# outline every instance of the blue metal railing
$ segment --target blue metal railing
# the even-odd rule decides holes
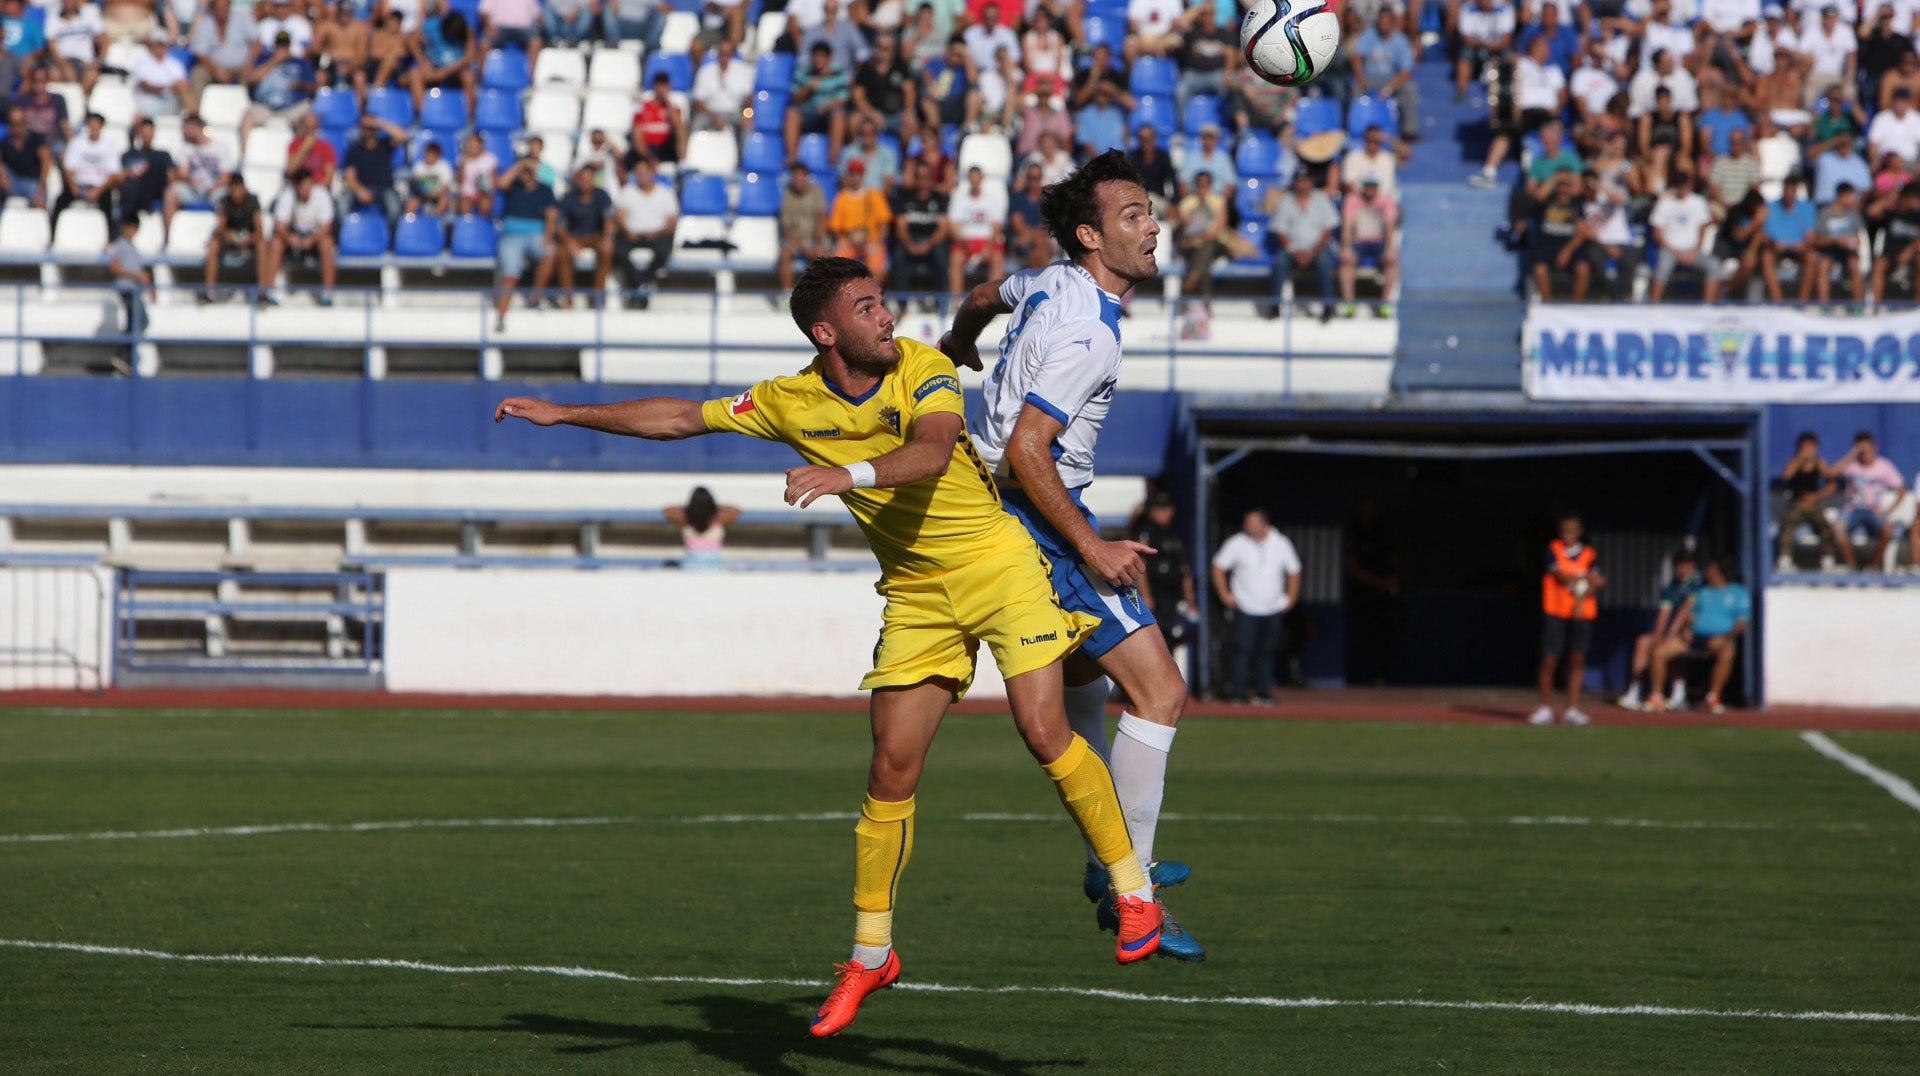
[[[119,572],[114,601],[114,664],[118,673],[285,673],[376,676],[384,668],[384,576],[378,572],[350,571],[315,573],[173,572],[126,569]],[[200,653],[188,655],[183,645],[159,645],[151,626],[159,623],[208,622],[244,622],[290,625],[335,621],[358,627],[359,648],[337,656],[301,651],[293,647],[268,647],[237,652],[205,644]],[[306,601],[277,598],[259,601],[224,595],[256,588],[329,592],[329,597]],[[148,596],[155,590],[210,589],[218,596],[210,599]]]

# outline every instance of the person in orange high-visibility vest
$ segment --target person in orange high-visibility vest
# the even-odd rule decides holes
[[[1528,717],[1532,725],[1550,725],[1554,719],[1552,700],[1554,679],[1562,654],[1567,656],[1567,706],[1561,716],[1566,725],[1588,725],[1591,719],[1579,709],[1586,655],[1597,610],[1597,594],[1605,585],[1605,578],[1599,569],[1597,551],[1584,543],[1584,528],[1579,516],[1569,514],[1558,519],[1558,537],[1548,545],[1542,582],[1543,628],[1539,678],[1540,706]]]

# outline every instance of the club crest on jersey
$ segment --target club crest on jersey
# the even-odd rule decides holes
[[[738,396],[732,399],[729,404],[730,414],[737,416],[753,411],[755,406],[752,396],[752,390],[748,389]]]
[[[916,402],[922,401],[937,391],[946,390],[951,391],[958,395],[963,394],[960,385],[956,377],[952,375],[939,375],[929,379],[917,388],[914,393],[914,398]]]
[[[897,408],[889,406],[881,411],[880,419],[894,434],[899,435],[902,431],[900,414]]]

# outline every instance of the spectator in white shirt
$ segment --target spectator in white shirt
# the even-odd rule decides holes
[[[1755,116],[1754,149],[1760,164],[1760,190],[1769,201],[1776,201],[1781,197],[1785,179],[1800,170],[1803,158],[1799,141],[1778,127],[1769,111],[1759,109]]]
[[[1810,108],[1828,88],[1837,85],[1844,87],[1848,98],[1853,98],[1858,44],[1854,29],[1842,21],[1838,7],[1829,5],[1822,8],[1818,25],[1803,32],[1800,37],[1800,50],[1808,56],[1810,64],[1803,89],[1803,103]]]
[[[754,94],[755,73],[752,67],[736,58],[734,44],[724,40],[715,48],[714,59],[699,69],[692,88],[693,130],[722,130],[741,135],[746,126],[745,106]]]
[[[1460,48],[1455,72],[1456,104],[1466,102],[1468,85],[1490,64],[1498,62],[1507,55],[1513,44],[1516,28],[1516,16],[1512,8],[1495,0],[1472,0],[1458,9],[1456,27]]]
[[[1298,599],[1302,566],[1292,542],[1273,528],[1264,510],[1252,510],[1245,514],[1241,531],[1226,540],[1212,559],[1211,576],[1218,601],[1234,614],[1228,699],[1238,702],[1248,701],[1250,689],[1254,702],[1269,703],[1275,682],[1274,665],[1284,644],[1284,614]]]
[[[1620,89],[1620,84],[1611,71],[1605,44],[1600,41],[1592,41],[1583,55],[1580,64],[1571,75],[1568,87],[1570,99],[1575,108],[1578,126],[1584,129],[1606,110],[1607,104]]]
[[[1653,304],[1661,301],[1668,281],[1677,268],[1704,275],[1708,268],[1702,242],[1706,228],[1714,221],[1708,201],[1694,190],[1691,178],[1682,174],[1676,174],[1653,208],[1649,221],[1658,249],[1653,280],[1647,299]]]
[[[1342,160],[1339,172],[1343,189],[1349,192],[1357,190],[1363,182],[1370,180],[1377,184],[1381,193],[1389,198],[1397,198],[1397,170],[1404,147],[1391,140],[1386,130],[1377,125],[1370,125],[1364,132],[1362,145],[1348,152]]]
[[[1004,183],[997,180],[988,182],[982,169],[977,165],[969,168],[966,183],[950,196],[948,210],[953,240],[949,264],[950,294],[963,293],[969,270],[984,266],[986,279],[998,279],[1002,274],[1005,250],[1004,230],[1009,200]]]
[[[1698,111],[1700,105],[1697,81],[1691,73],[1679,65],[1670,53],[1660,51],[1652,53],[1652,64],[1644,65],[1629,84],[1630,114],[1634,119],[1652,110],[1657,89],[1665,87],[1671,94],[1677,111],[1689,114]]]
[[[184,104],[188,90],[188,74],[182,62],[169,52],[170,40],[164,31],[156,30],[148,37],[148,48],[133,65],[131,73],[136,107],[140,115],[148,117],[180,115],[184,110]]]
[[[1022,57],[1021,46],[1016,33],[1000,21],[1000,5],[993,3],[984,6],[982,20],[968,27],[962,34],[963,42],[976,69],[986,71],[996,69],[996,53],[1003,48],[1017,61]]]
[[[1693,30],[1674,16],[1670,0],[1655,0],[1652,13],[1644,28],[1642,49],[1645,55],[1660,51],[1667,52],[1684,65],[1693,52],[1695,43]]]
[[[297,10],[291,0],[262,0],[259,6],[266,14],[257,17],[255,25],[256,60],[273,53],[278,33],[284,32],[289,35],[291,55],[296,58],[306,58],[313,36],[313,29],[309,20]]]
[[[1186,5],[1179,0],[1128,0],[1127,15],[1129,32],[1124,48],[1125,58],[1130,63],[1140,55],[1167,56],[1179,49],[1181,42],[1180,23],[1186,12]]]
[[[1522,138],[1557,118],[1568,104],[1567,76],[1550,59],[1551,42],[1543,35],[1534,38],[1528,45],[1527,53],[1516,64],[1513,79],[1514,106],[1517,110],[1516,131],[1501,130],[1495,135],[1483,170],[1469,180],[1475,187],[1492,187],[1497,181],[1497,172],[1509,152],[1513,138]]]
[[[615,261],[629,290],[644,293],[646,283],[666,279],[679,211],[677,198],[671,185],[657,182],[657,172],[654,163],[643,159],[636,164],[627,183],[614,198],[616,216]],[[650,261],[644,275],[634,264],[634,254],[639,251],[650,252]]]
[[[1920,113],[1913,108],[1913,93],[1903,88],[1893,94],[1890,108],[1876,114],[1867,128],[1870,160],[1879,161],[1888,151],[1896,154],[1911,164],[1920,159]]]
[[[274,201],[271,213],[275,226],[260,273],[262,305],[279,305],[273,292],[279,271],[290,255],[301,260],[317,259],[322,285],[318,301],[321,306],[333,306],[332,291],[335,281],[334,199],[315,180],[311,170],[302,169],[293,175]]]
[[[46,60],[56,81],[80,83],[83,93],[90,94],[100,72],[100,59],[107,46],[104,23],[99,6],[79,0],[62,0],[58,10],[47,14],[44,30],[48,45]]]
[[[55,221],[66,207],[78,200],[96,204],[111,220],[113,216],[113,188],[109,181],[120,171],[121,158],[127,148],[124,137],[118,133],[106,131],[104,117],[97,113],[88,113],[84,122],[84,129],[68,142],[61,159],[65,190],[55,202],[51,218]]]

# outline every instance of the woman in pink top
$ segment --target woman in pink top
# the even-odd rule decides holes
[[[718,505],[710,491],[704,487],[695,487],[685,507],[668,507],[664,513],[667,519],[681,529],[684,553],[681,565],[684,570],[715,570],[722,567],[721,554],[725,536],[725,527],[740,516],[738,507]]]
[[[1856,433],[1852,450],[1833,465],[1830,474],[1844,481],[1846,492],[1845,508],[1835,525],[1837,544],[1849,569],[1858,569],[1852,535],[1855,530],[1866,530],[1872,537],[1874,547],[1870,563],[1878,564],[1894,535],[1896,525],[1885,517],[1898,503],[1898,495],[1906,486],[1897,467],[1885,457],[1878,455],[1876,439],[1870,431]]]

